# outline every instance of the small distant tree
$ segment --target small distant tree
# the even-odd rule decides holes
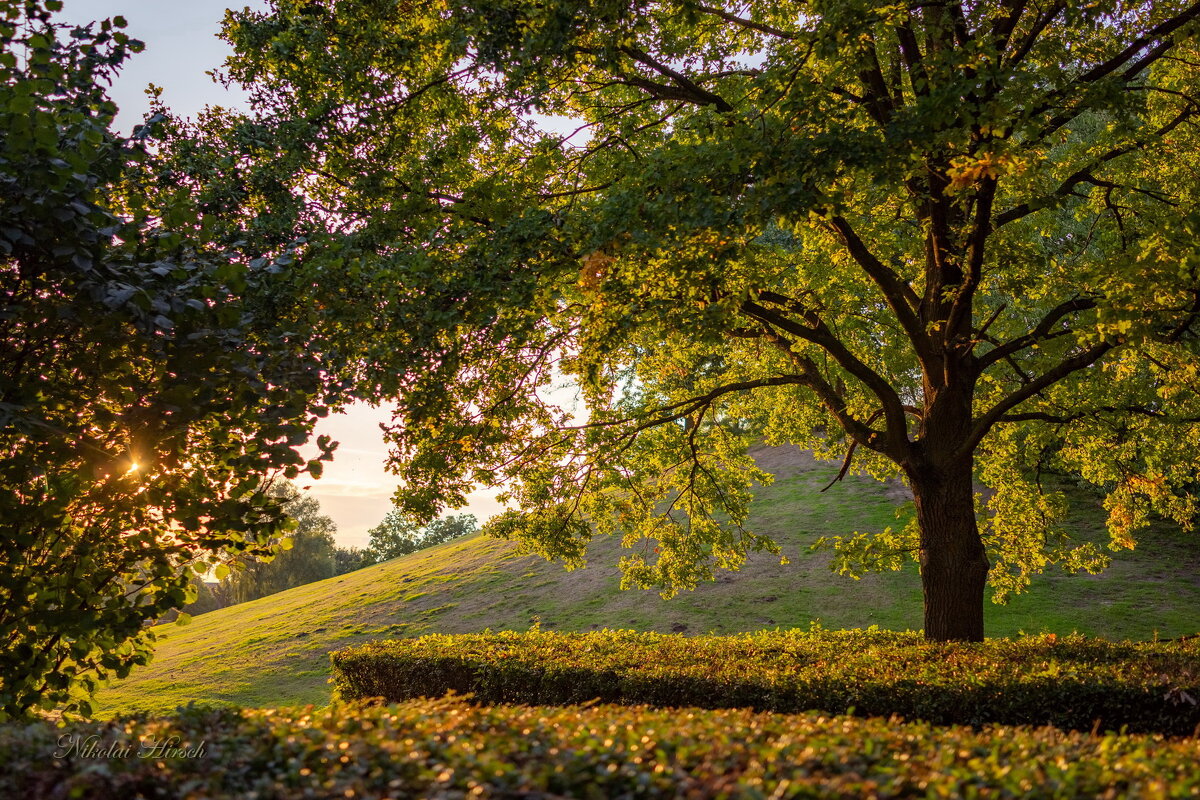
[[[281,537],[277,543],[278,551],[272,555],[255,557],[234,570],[225,581],[223,589],[231,604],[242,603],[298,586],[332,577],[336,574],[336,547],[334,537],[336,525],[331,518],[320,513],[320,503],[310,495],[305,494],[288,481],[275,483],[270,491],[271,495],[282,501],[284,511],[295,526],[285,539]]]
[[[423,527],[417,525],[406,519],[400,511],[393,508],[379,525],[369,531],[370,543],[365,552],[374,564],[477,532],[478,526],[476,516],[469,514],[456,515],[438,519]]]
[[[353,547],[337,547],[334,554],[335,562],[335,575],[342,575],[371,565],[376,562],[366,550]]]

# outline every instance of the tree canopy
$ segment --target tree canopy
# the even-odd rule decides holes
[[[341,387],[323,368],[308,329],[278,311],[292,295],[277,263],[285,250],[266,241],[244,214],[220,216],[220,186],[200,192],[191,167],[201,154],[158,114],[127,140],[109,131],[116,109],[104,90],[123,60],[142,46],[123,33],[120,17],[72,30],[50,22],[61,3],[0,0],[0,296],[0,703],[0,719],[52,707],[89,713],[88,697],[99,681],[148,661],[153,635],[146,625],[188,602],[190,577],[234,553],[265,552],[287,525],[280,501],[262,489],[264,474],[317,472],[333,446],[323,439],[319,459],[307,463],[297,452]],[[238,208],[226,191],[226,209]]]
[[[369,530],[369,544],[363,554],[368,563],[377,563],[395,558],[463,536],[478,532],[477,518],[470,514],[453,515],[435,520],[424,526],[413,523],[399,509],[392,509],[385,517],[380,524]]]
[[[1197,131],[1200,4],[1179,0],[1028,3],[1024,0],[923,3],[858,0],[707,3],[690,0],[338,1],[276,0],[268,11],[231,13],[225,34],[237,49],[228,73],[254,93],[255,119],[289,157],[262,163],[340,242],[333,257],[310,251],[307,269],[373,288],[369,304],[354,309],[330,287],[314,286],[320,302],[354,316],[372,335],[356,339],[359,393],[396,402],[393,465],[405,483],[396,500],[424,520],[461,503],[473,484],[504,485],[519,511],[500,516],[490,529],[576,563],[593,534],[619,534],[633,551],[622,561],[628,583],[674,590],[777,546],[744,526],[753,481],[769,481],[746,454],[753,442],[792,443],[881,477],[902,474],[915,493],[912,525],[840,541],[843,556],[889,567],[910,551],[921,562],[927,637],[980,639],[985,578],[1003,595],[1051,563],[1096,569],[1104,555],[1067,537],[1063,496],[1042,486],[1043,470],[1071,472],[1104,492],[1113,546],[1127,547],[1152,513],[1191,524],[1199,437]],[[538,114],[574,121],[575,135],[547,134]],[[574,408],[551,389],[573,380],[582,403]],[[973,477],[996,491],[977,509]]]
[[[298,586],[332,577],[337,573],[335,533],[338,527],[329,516],[320,513],[320,504],[315,498],[302,492],[292,483],[285,481],[273,482],[267,493],[282,502],[282,510],[293,524],[286,534],[286,546],[280,538],[278,551],[267,556],[241,559],[235,568],[230,571],[221,591],[230,604],[245,602]]]

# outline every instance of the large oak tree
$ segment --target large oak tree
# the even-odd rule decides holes
[[[290,161],[262,161],[341,242],[333,255],[309,252],[316,301],[355,321],[361,394],[398,403],[391,436],[403,507],[425,520],[461,502],[472,484],[505,484],[521,512],[500,517],[491,529],[573,562],[596,532],[654,541],[623,560],[628,582],[642,586],[686,587],[775,544],[744,528],[752,481],[767,480],[745,453],[754,442],[798,444],[880,477],[902,474],[916,499],[912,525],[841,542],[844,553],[887,564],[909,548],[919,555],[928,638],[980,640],[986,580],[1013,590],[1050,562],[1095,567],[1101,555],[1062,536],[1063,499],[1039,481],[1042,470],[1070,471],[1104,491],[1114,545],[1132,546],[1131,533],[1155,512],[1187,524],[1195,515],[1198,343],[1196,115],[1200,108],[1199,4],[1180,0],[905,2],[862,0],[709,3],[692,0],[275,1],[270,12],[232,14],[225,32],[237,49],[229,74],[252,87],[259,123]],[[575,120],[575,135],[546,134],[538,113]],[[564,409],[552,387],[569,377],[584,402]],[[996,491],[978,503],[973,478]]]

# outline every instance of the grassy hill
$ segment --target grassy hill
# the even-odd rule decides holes
[[[901,492],[867,479],[850,477],[823,494],[819,490],[836,474],[836,465],[814,462],[796,449],[762,448],[756,456],[777,481],[759,491],[750,526],[778,540],[792,563],[782,566],[774,556],[754,555],[744,569],[665,601],[656,592],[618,590],[620,544],[607,538],[592,543],[589,567],[572,572],[536,557],[519,555],[514,544],[475,535],[352,573],[196,617],[189,626],[164,625],[154,663],[100,693],[98,715],[136,710],[164,711],[193,700],[255,706],[277,706],[328,702],[329,650],[377,638],[504,629],[526,630],[537,620],[544,629],[586,630],[604,627],[687,633],[724,633],[778,627],[808,627],[813,620],[828,628],[879,627],[901,630],[921,627],[921,592],[916,567],[856,580],[831,574],[825,554],[807,554],[807,546],[818,537],[894,525]],[[1071,631],[1117,639],[1167,637],[1200,632],[1200,551],[1193,537],[1167,525],[1157,525],[1143,534],[1138,550],[1119,553],[1103,576],[1048,574],[1006,606],[987,605],[988,636]],[[1104,541],[1103,513],[1096,502],[1082,498],[1071,524],[1083,537]]]

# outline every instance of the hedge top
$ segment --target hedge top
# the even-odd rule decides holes
[[[1128,684],[1132,681],[1192,686],[1200,684],[1200,638],[1154,642],[1117,642],[1075,635],[1060,638],[1052,634],[1011,639],[990,639],[982,643],[929,643],[917,632],[894,632],[875,629],[828,631],[815,627],[809,630],[777,630],[724,635],[689,636],[627,630],[603,630],[591,632],[505,631],[470,634],[434,634],[413,638],[374,641],[332,653],[335,666],[363,657],[424,658],[454,657],[470,661],[533,664],[548,672],[580,668],[651,674],[692,674],[719,681],[770,681],[785,676],[826,677],[834,671],[867,679],[908,680],[918,684],[978,682],[997,677],[1080,679]]]
[[[816,709],[839,713],[853,709],[862,715],[900,715],[943,723],[1051,724],[1087,730],[1097,726],[1190,735],[1200,722],[1200,640],[1122,644],[1079,636],[996,639],[977,644],[926,643],[918,634],[869,631],[770,631],[729,636],[681,636],[615,630],[583,633],[513,632],[429,636],[369,643],[333,653],[334,680],[341,697],[401,699],[468,691],[485,703],[565,704],[592,700],[665,706],[748,707],[785,713]]]

